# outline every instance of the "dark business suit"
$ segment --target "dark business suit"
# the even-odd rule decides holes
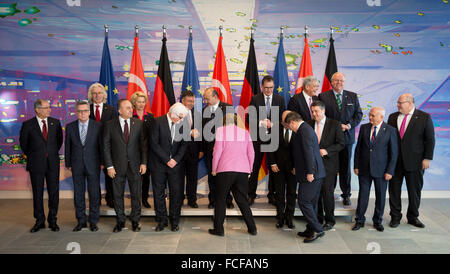
[[[288,105],[288,110],[294,111],[301,115],[301,116],[304,121],[308,121],[312,119],[311,114],[310,108],[308,106],[308,102],[306,102],[303,92],[296,94],[290,98]],[[317,96],[312,96],[312,102],[319,100]]]
[[[295,177],[292,173],[293,168],[294,168],[291,156],[293,138],[296,134],[289,130],[289,140],[286,140],[285,131],[284,127],[279,127],[279,145],[276,151],[267,154],[268,164],[270,170],[272,165],[276,164],[280,172],[273,172],[274,180],[277,210],[277,221],[282,222],[285,220],[292,221],[294,215],[297,184]]]
[[[261,152],[261,144],[265,144],[269,142],[262,142],[260,137],[259,130],[259,121],[263,120],[267,118],[271,120],[272,123],[279,123],[279,127],[281,127],[281,117],[283,112],[286,108],[284,98],[277,94],[273,93],[272,95],[271,108],[278,107],[279,109],[279,117],[271,117],[272,109],[269,115],[266,112],[266,103],[264,93],[260,93],[253,96],[251,100],[250,105],[256,108],[257,114],[257,120],[258,130],[257,135],[253,143],[255,154],[255,158],[253,166],[251,175],[249,179],[249,198],[256,198],[256,192],[258,184],[258,177],[261,164],[264,156],[264,152]],[[275,189],[272,181],[269,175],[268,198],[270,199],[275,198]],[[259,110],[260,106],[264,109],[262,117],[260,117]],[[247,115],[247,121],[249,121],[248,114]],[[271,168],[269,171],[272,174]],[[270,132],[270,129],[267,131]],[[252,135],[252,139],[254,138]]]
[[[126,179],[128,180],[131,198],[131,203],[132,209],[130,215],[131,222],[139,222],[141,211],[141,195],[142,187],[141,182],[140,165],[147,165],[148,151],[148,143],[143,122],[134,117],[130,118],[129,127],[129,139],[127,144],[118,117],[107,122],[104,127],[103,141],[104,151],[104,156],[105,170],[109,167],[114,167],[116,174],[113,180],[114,208],[115,208],[118,223],[125,223],[126,220],[124,208],[124,195]]]
[[[118,115],[116,109],[112,106],[105,103],[104,102],[102,110],[100,123],[102,127],[101,131],[103,135],[103,129],[106,122],[111,120],[115,118],[117,118]],[[104,172],[105,182],[105,198],[106,202],[112,202],[114,201],[112,185],[112,178],[108,176],[106,167],[103,171]],[[90,103],[90,119],[95,120],[96,120],[95,115],[94,103]]]
[[[323,224],[324,218],[326,223],[333,225],[335,224],[335,218],[334,214],[335,208],[334,191],[334,187],[339,166],[339,152],[345,147],[345,141],[340,122],[329,118],[326,118],[318,148],[327,150],[327,154],[322,158],[326,173],[326,176],[322,183],[321,193],[318,205],[318,221]],[[311,120],[307,122],[314,130],[316,121]],[[325,212],[325,219],[324,216],[324,210]]]
[[[350,164],[352,153],[352,148],[355,141],[355,130],[361,121],[363,115],[358,98],[356,93],[345,90],[342,91],[341,102],[342,107],[340,111],[333,89],[322,93],[317,97],[326,105],[326,117],[336,120],[345,125],[350,124],[351,128],[348,130],[344,131],[345,143],[345,148],[339,152],[339,175],[340,187],[343,192],[341,196],[348,199],[351,195],[351,169]]]
[[[79,224],[86,224],[86,206],[85,202],[86,180],[87,180],[89,200],[89,224],[96,224],[99,220],[99,209],[101,197],[100,188],[100,165],[103,164],[103,155],[101,147],[101,124],[91,119],[90,118],[87,130],[84,146],[80,137],[79,120],[70,123],[66,126],[65,149],[65,166],[71,169],[74,186],[74,201],[76,212],[76,217]]]
[[[149,197],[150,175],[150,170],[147,166],[147,170],[146,172],[142,177],[142,201],[146,201]],[[150,139],[151,129],[152,126],[154,122],[154,118],[153,114],[149,113],[146,113],[141,121],[143,121],[144,125],[144,130],[148,140]],[[148,151],[148,158],[151,158],[151,150],[149,146]],[[136,114],[132,116],[139,119],[138,115]]]
[[[316,135],[313,129],[304,121],[299,127],[295,135],[292,146],[292,155],[294,160],[295,174],[296,180],[299,184],[298,195],[298,200],[299,206],[308,223],[307,226],[307,230],[311,232],[323,232],[323,227],[318,221],[317,215],[318,213],[318,201],[320,194],[322,180],[326,175]],[[314,178],[312,182],[307,182],[307,174],[313,174]]]
[[[215,135],[215,129],[223,125],[223,119],[216,119],[215,118],[217,111],[220,111],[222,115],[222,118],[226,115],[226,107],[232,107],[232,105],[223,102],[219,102],[219,104],[216,110],[216,113],[211,113],[211,106],[207,106],[203,108],[203,115],[202,122],[203,130],[202,137],[201,151],[203,151],[208,172],[208,179],[209,193],[208,195],[209,203],[213,205],[215,204],[215,185],[216,177],[211,175],[212,169],[213,152],[215,141],[215,136],[213,140],[209,140],[205,139],[205,132],[211,132]],[[232,203],[233,198],[229,192],[226,199],[227,204]],[[216,122],[210,122],[215,119]]]
[[[196,202],[197,198],[198,173],[199,153],[201,149],[201,140],[196,140],[192,137],[190,137],[190,140],[187,145],[187,150],[184,157],[184,175],[186,178],[186,197],[189,202]],[[196,115],[200,116],[199,112],[192,110],[190,110],[193,120]],[[192,121],[191,130],[195,128],[194,121]],[[197,128],[198,131],[201,132],[201,128]]]
[[[61,125],[59,120],[51,117],[47,117],[47,141],[45,140],[37,120],[39,118],[35,117],[23,122],[20,132],[20,145],[23,152],[27,158],[26,170],[30,173],[33,195],[34,218],[36,219],[36,224],[41,225],[45,223],[45,216],[43,202],[44,179],[45,179],[48,193],[48,203],[49,211],[47,220],[50,225],[56,224],[59,199],[59,178],[60,170],[59,165],[60,161],[58,152],[62,145],[63,141],[63,135]]]
[[[181,137],[185,128],[190,129],[186,125],[186,121],[180,122],[174,126],[175,134],[173,143],[167,115],[163,115],[155,119],[150,140],[150,145],[153,157],[149,159],[149,165],[151,169],[152,175],[155,213],[157,221],[164,224],[168,223],[167,217],[166,198],[165,191],[167,183],[169,190],[169,215],[172,226],[178,225],[183,201],[184,179],[184,167],[183,158],[187,148],[187,143]],[[177,163],[176,167],[171,168],[166,164],[173,158]]]
[[[354,168],[358,169],[359,187],[358,202],[355,219],[357,223],[365,223],[365,213],[367,209],[372,181],[374,181],[376,198],[374,215],[372,220],[375,225],[381,225],[385,204],[385,199],[388,182],[384,177],[385,173],[393,175],[394,173],[398,155],[397,133],[395,129],[383,122],[377,130],[378,134],[376,134],[374,143],[371,134],[372,124],[368,123],[361,126],[355,151]]]
[[[412,221],[418,218],[421,195],[421,191],[423,186],[423,177],[424,171],[422,168],[422,161],[425,159],[433,160],[433,156],[435,143],[434,128],[431,116],[427,113],[416,109],[413,114],[404,134],[403,140],[398,133],[399,155],[394,175],[389,184],[389,192],[390,214],[392,219],[400,221],[402,217],[401,210],[401,189],[404,177],[405,179],[408,192],[408,206],[407,217],[408,221]],[[400,113],[396,112],[389,116],[388,123],[390,125],[399,131],[397,123],[397,119]]]

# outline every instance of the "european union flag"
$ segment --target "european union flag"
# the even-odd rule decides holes
[[[275,68],[274,73],[274,85],[275,91],[285,99],[286,107],[288,104],[291,96],[290,91],[290,86],[288,77],[287,68],[284,50],[283,41],[283,35],[281,34],[279,46],[277,56]]]
[[[200,87],[198,77],[198,73],[192,46],[192,34],[189,38],[187,56],[186,54],[186,59],[183,78],[182,86],[181,90],[182,92],[188,90],[195,94],[196,102],[195,107],[197,110],[202,109],[201,100],[202,100],[202,96],[199,91],[200,91]],[[200,97],[200,100],[196,99]]]
[[[100,74],[99,81],[103,86],[104,84],[107,94],[107,104],[112,106],[117,107],[118,95],[118,91],[116,87],[115,79],[110,54],[108,43],[108,36],[106,35],[105,37],[102,57]]]

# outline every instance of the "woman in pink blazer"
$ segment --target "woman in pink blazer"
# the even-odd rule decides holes
[[[213,154],[212,176],[216,176],[215,195],[214,224],[214,229],[209,229],[209,233],[215,235],[224,236],[224,229],[223,225],[225,216],[226,207],[226,199],[227,193],[231,190],[236,202],[247,225],[248,231],[252,236],[257,234],[256,227],[247,198],[248,188],[248,179],[251,173],[254,159],[254,151],[252,141],[249,132],[242,127],[237,126],[237,116],[234,114],[226,114],[223,123],[225,125],[217,129]]]

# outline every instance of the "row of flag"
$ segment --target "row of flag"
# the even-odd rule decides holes
[[[128,81],[127,98],[128,100],[134,92],[140,91],[147,95],[147,103],[144,111],[153,113],[157,117],[166,114],[171,105],[176,102],[173,87],[166,44],[167,38],[163,37],[153,101],[150,105],[148,88],[146,84],[144,72],[138,44],[139,38],[136,32]],[[245,109],[250,103],[252,96],[261,92],[253,37],[251,37],[248,57],[239,105]],[[222,35],[220,35],[218,44],[211,86],[217,90],[220,100],[233,105],[224,52],[222,45]],[[105,86],[108,94],[107,103],[116,106],[118,97],[108,43],[108,36],[105,34],[99,82]],[[274,83],[275,91],[282,96],[287,105],[291,96],[283,43],[283,36],[281,34],[274,72]],[[182,85],[182,91],[190,90],[197,98],[201,98],[197,69],[192,44],[192,33],[189,38]],[[305,44],[295,90],[296,94],[301,92],[303,79],[308,76],[313,76],[313,72],[307,35],[304,37]],[[333,39],[331,35],[329,51],[322,88],[322,92],[331,89],[331,77],[337,70],[337,66]]]

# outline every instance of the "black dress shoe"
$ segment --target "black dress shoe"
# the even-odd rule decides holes
[[[98,231],[98,226],[95,224],[90,224],[90,229],[93,233],[94,232]]]
[[[290,229],[294,229],[295,227],[295,225],[294,225],[292,220],[288,219],[287,218],[286,223],[287,227]]]
[[[209,203],[208,205],[208,209],[214,209],[214,204],[213,203]]]
[[[139,232],[141,229],[141,224],[140,226],[139,222],[132,222],[132,230],[135,232]]]
[[[394,220],[394,219],[390,221],[389,226],[393,228],[395,228],[399,226],[400,222],[399,220]]]
[[[383,232],[384,230],[384,228],[382,224],[374,224],[374,228],[378,231]]]
[[[114,208],[114,202],[112,201],[106,201],[107,206],[111,208]]]
[[[284,224],[284,220],[278,220],[276,224],[277,229],[278,228],[282,228]]]
[[[229,209],[233,209],[234,207],[234,206],[233,202],[227,202],[227,208]]]
[[[314,234],[309,237],[307,237],[304,239],[304,243],[310,243],[321,237],[323,237],[325,234],[325,232],[324,231],[317,233],[316,231]]]
[[[256,236],[257,234],[257,230],[255,229],[251,230],[248,230],[248,233],[251,235]]]
[[[346,206],[350,206],[351,205],[351,201],[349,197],[344,197],[343,200],[343,205]]]
[[[159,223],[155,229],[155,231],[160,232],[158,231],[163,231],[164,229],[164,228],[168,226],[167,223]]]
[[[250,197],[249,196],[248,201],[249,206],[253,205],[255,201],[255,198]]]
[[[326,223],[323,227],[324,230],[327,231],[331,230],[334,226],[334,224],[328,223]]]
[[[219,232],[214,229],[208,229],[209,234],[215,235],[218,236],[222,236],[223,238],[224,234],[223,232]]]
[[[408,224],[410,224],[419,228],[424,228],[425,226],[420,220],[416,219],[412,220],[408,220]]]
[[[171,231],[175,232],[179,231],[179,226],[177,225],[171,225]]]
[[[51,231],[56,232],[60,231],[60,230],[59,226],[55,223],[53,224],[49,224],[49,229],[50,227]]]
[[[147,208],[151,208],[151,206],[148,202],[147,199],[143,199],[142,201],[142,205]]]
[[[196,201],[188,201],[188,205],[192,208],[198,208],[198,203],[197,205]]]
[[[36,224],[31,228],[30,232],[33,233],[37,232],[41,229],[44,229],[45,227],[45,223],[41,223],[43,224]]]
[[[357,223],[359,222],[355,223],[354,227],[351,229],[354,231],[356,231],[363,227],[364,227],[364,223]]]
[[[87,227],[87,224],[86,223],[82,224],[83,223],[78,223],[77,226],[72,230],[75,232],[81,231],[82,229]]]
[[[314,234],[314,232],[307,229],[306,230],[302,232],[298,232],[297,234],[298,236],[308,238],[313,236]]]
[[[117,223],[113,230],[113,232],[118,233],[116,232],[121,232],[124,227],[125,227],[125,223]]]

